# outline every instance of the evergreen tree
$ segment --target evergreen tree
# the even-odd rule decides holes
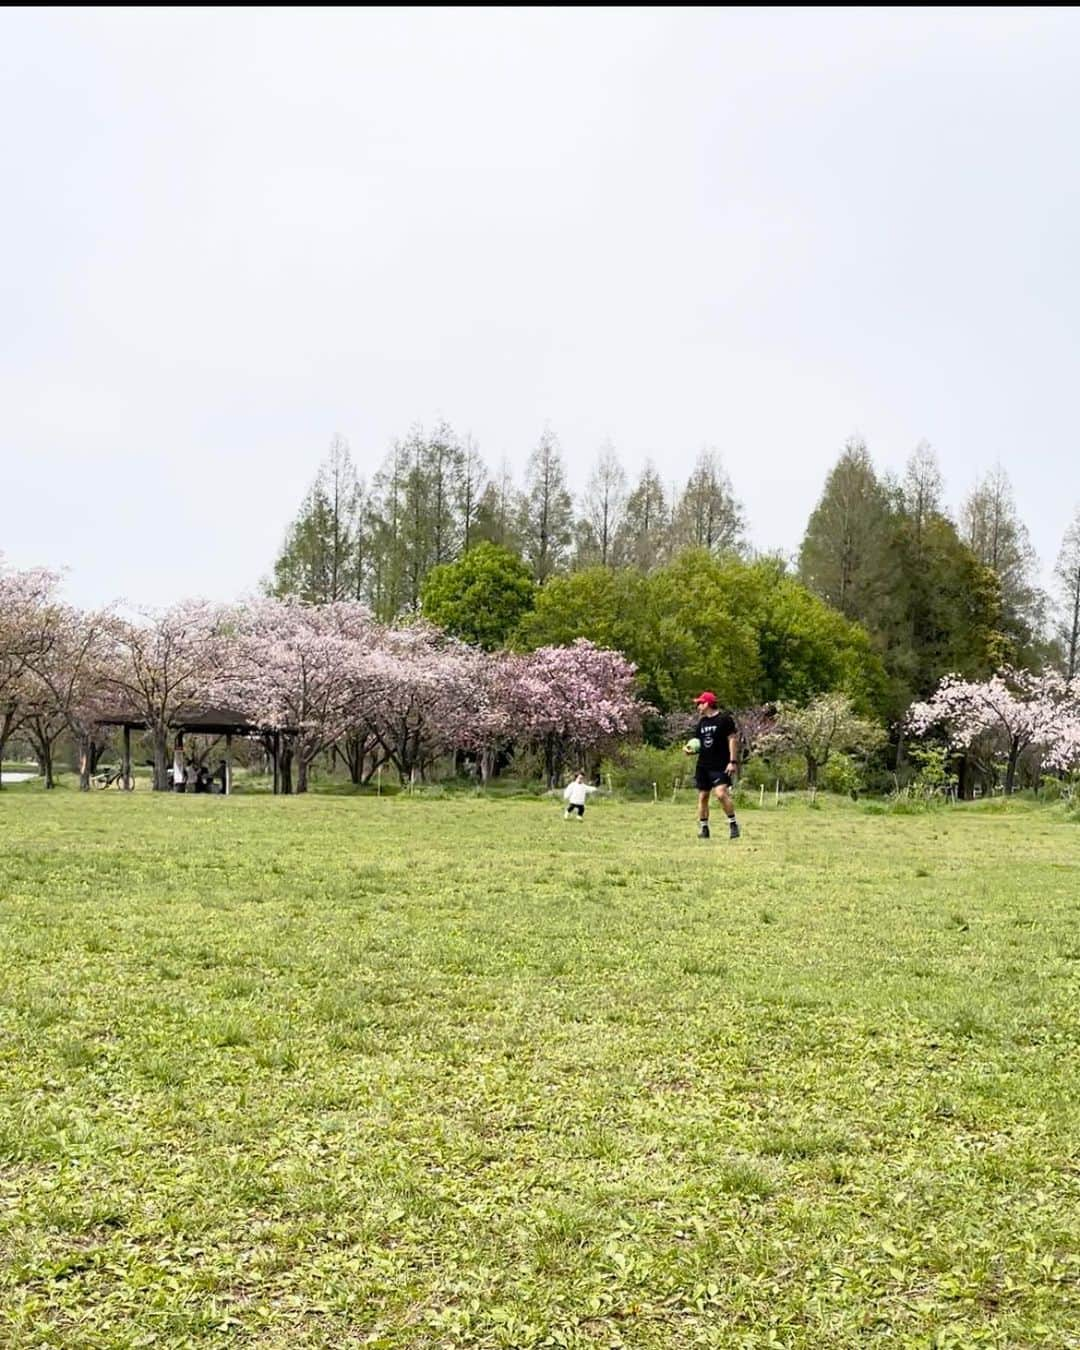
[[[474,533],[477,541],[487,541],[518,554],[522,551],[519,528],[522,513],[521,496],[516,487],[508,464],[504,457],[497,476],[488,481],[479,498]]]
[[[1072,522],[1066,531],[1054,570],[1058,604],[1057,636],[1061,644],[1063,672],[1069,681],[1080,674],[1080,508],[1078,508]]]
[[[429,435],[417,425],[403,441],[396,442],[374,482],[369,508],[367,596],[378,618],[385,620],[419,609],[423,582],[431,568],[453,560],[461,551],[467,527],[471,534],[479,507],[476,501],[482,467],[474,449],[469,457],[448,425],[440,422]]]
[[[355,470],[347,440],[336,435],[287,535],[273,569],[273,579],[268,588],[276,597],[292,596],[309,603],[322,603],[355,596],[367,554],[363,515],[364,490]]]
[[[455,487],[457,512],[459,520],[461,553],[466,552],[480,541],[479,529],[482,515],[482,507],[488,483],[487,470],[472,437],[468,436],[460,450]]]
[[[977,484],[963,504],[960,521],[961,535],[978,560],[994,572],[1000,584],[1002,611],[1002,628],[1012,648],[1006,656],[1013,663],[1031,662],[1044,620],[1045,599],[1033,579],[1036,557],[1026,528],[1019,517],[1008,475],[999,464]]]
[[[916,536],[920,535],[924,527],[933,516],[943,516],[943,480],[936,454],[927,441],[921,441],[908,461],[900,491],[902,508],[912,523]]]
[[[860,438],[850,440],[827,478],[823,493],[809,520],[800,551],[799,568],[803,582],[846,617],[873,628],[880,622],[894,583],[895,565],[891,548],[891,514],[888,490],[876,475],[867,447]]]
[[[614,561],[615,543],[622,522],[626,500],[626,474],[618,460],[614,448],[609,442],[603,446],[589,479],[582,502],[582,511],[577,523],[576,536],[575,563],[578,567],[595,565],[608,566]]]
[[[662,482],[653,464],[648,461],[635,486],[627,497],[621,522],[615,538],[616,562],[647,572],[665,563],[669,552],[671,525],[668,503]]]
[[[368,571],[367,598],[377,618],[384,622],[392,621],[405,607],[405,587],[406,557],[404,522],[407,479],[410,471],[410,457],[407,442],[396,442],[375,478],[368,508],[368,530],[371,564]]]
[[[715,451],[705,450],[701,454],[680,498],[675,513],[673,528],[675,544],[679,549],[702,548],[714,555],[741,550],[744,542],[745,523],[742,506],[734,497],[731,481]]]
[[[566,487],[565,470],[556,437],[546,428],[537,446],[530,456],[525,491],[521,500],[519,526],[523,555],[532,568],[534,579],[541,584],[563,567],[572,534],[572,499]]]

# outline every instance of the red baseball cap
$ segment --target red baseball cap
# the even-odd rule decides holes
[[[717,705],[718,701],[716,695],[710,691],[704,691],[694,700],[695,704],[708,704]]]

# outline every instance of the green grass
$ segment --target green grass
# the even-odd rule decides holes
[[[873,814],[856,805],[746,811],[742,841],[699,843],[685,807],[602,804],[568,823],[555,803],[427,798],[217,798],[27,792],[0,796],[0,1346],[607,1347],[1080,1346],[1080,826],[1061,811],[1008,802],[914,816]]]

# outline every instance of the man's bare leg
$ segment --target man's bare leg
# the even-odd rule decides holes
[[[729,822],[729,837],[733,839],[738,838],[740,834],[740,829],[735,818],[735,809],[730,790],[727,785],[719,784],[714,789],[716,797]]]

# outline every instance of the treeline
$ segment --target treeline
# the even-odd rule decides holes
[[[473,443],[442,423],[429,434],[417,429],[395,446],[370,482],[359,477],[347,442],[336,436],[277,557],[267,589],[279,597],[292,596],[313,603],[352,598],[367,603],[378,620],[387,621],[420,610],[423,582],[432,568],[453,561],[481,541],[499,545],[524,560],[534,581],[541,585],[560,573],[594,565],[652,570],[684,549],[702,547],[717,555],[745,550],[744,514],[717,454],[705,450],[685,485],[666,484],[651,463],[631,484],[611,445],[602,448],[583,495],[576,502],[569,489],[564,459],[555,435],[545,431],[529,459],[523,484],[516,485],[506,465],[491,475]]]
[[[735,706],[842,689],[867,711],[896,724],[912,700],[927,697],[946,673],[981,679],[1005,665],[1034,669],[1055,663],[1069,679],[1080,669],[1080,511],[1062,543],[1053,597],[1039,590],[1033,549],[1004,470],[995,466],[975,485],[955,517],[946,508],[941,470],[930,446],[918,446],[900,478],[878,472],[865,443],[853,439],[842,449],[809,519],[796,557],[756,557],[748,547],[746,515],[718,454],[705,451],[684,484],[667,483],[651,462],[631,481],[610,444],[600,450],[580,498],[572,496],[558,439],[544,432],[518,485],[504,466],[491,474],[473,443],[442,423],[429,434],[417,429],[396,445],[370,482],[359,477],[346,442],[336,437],[274,564],[267,591],[316,603],[345,598],[362,600],[382,622],[417,613],[488,649],[566,642],[580,636],[622,650],[638,664],[644,695],[661,710],[672,708],[697,684],[727,684],[719,692]]]

